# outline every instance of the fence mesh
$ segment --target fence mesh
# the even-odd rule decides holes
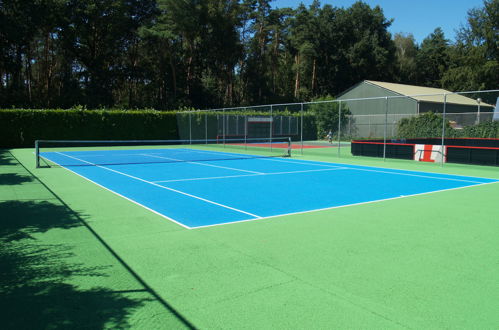
[[[440,138],[442,146],[449,138],[499,138],[499,113],[497,109],[499,90],[425,95],[376,97],[301,103],[279,104],[181,112],[177,116],[180,139],[190,140],[240,138],[262,138],[289,137],[293,142],[293,148],[301,150],[301,154],[312,152],[314,148],[325,147],[331,148],[329,154],[333,156],[341,156],[340,148],[349,149],[352,141],[377,140],[381,145],[374,156],[401,158],[392,149],[387,154],[387,146],[416,138]]]

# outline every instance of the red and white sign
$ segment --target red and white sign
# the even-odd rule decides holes
[[[418,161],[433,162],[442,162],[442,158],[445,163],[446,159],[445,155],[447,150],[447,146],[438,145],[418,144],[414,144],[414,160]]]

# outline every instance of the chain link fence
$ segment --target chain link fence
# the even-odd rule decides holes
[[[447,138],[498,138],[499,116],[498,110],[499,90],[489,90],[439,94],[341,99],[327,101],[281,104],[202,110],[183,111],[177,114],[179,138],[183,140],[207,140],[218,139],[222,141],[236,139],[289,137],[293,142],[293,149],[298,149],[301,154],[306,153],[308,148],[323,147],[337,148],[337,152],[331,150],[331,155],[341,155],[340,148],[349,148],[351,141],[366,140],[380,140],[384,151],[382,157],[386,157],[386,145],[395,141],[402,141],[413,138],[440,138],[442,146]]]

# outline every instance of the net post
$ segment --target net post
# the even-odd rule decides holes
[[[304,121],[303,114],[303,103],[301,103],[300,112],[301,122],[300,133],[301,149],[301,153],[303,156],[303,125]]]
[[[226,125],[225,120],[226,122],[225,115],[225,108],[223,108],[222,111],[222,117],[223,133],[223,147],[225,148],[226,129]]]
[[[36,168],[39,168],[40,167],[40,163],[39,148],[39,140],[36,140],[35,143],[35,150],[36,164]]]
[[[343,101],[339,100],[338,115],[338,157],[340,157],[341,139],[341,118],[342,102]]]
[[[385,117],[384,130],[384,134],[383,153],[383,159],[385,162],[386,158],[386,150],[387,132],[387,126],[388,108],[388,97],[385,97]]]
[[[208,144],[208,112],[205,112],[205,144]]]
[[[274,106],[270,105],[270,120],[269,124],[270,136],[270,151],[272,151],[272,142],[273,120],[273,107]]]
[[[192,144],[192,126],[191,111],[188,112],[189,118],[189,144]]]
[[[247,150],[247,146],[248,130],[248,116],[247,112],[248,112],[247,108],[245,108],[244,121],[244,138],[245,150]]]
[[[291,157],[291,153],[292,145],[291,137],[288,137],[287,141],[288,145],[287,152],[287,157]]]

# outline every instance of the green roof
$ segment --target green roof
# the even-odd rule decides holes
[[[477,106],[478,104],[476,100],[459,94],[450,94],[454,93],[444,89],[418,86],[384,82],[365,80],[364,83],[371,84],[404,96],[407,96],[420,102],[444,103],[444,94],[448,94],[446,99],[447,103],[472,106]],[[491,105],[483,102],[479,105],[484,106],[494,107]]]

